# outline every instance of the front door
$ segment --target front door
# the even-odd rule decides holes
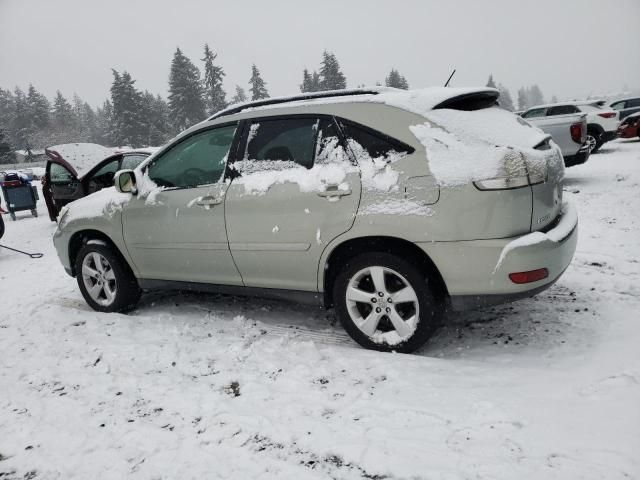
[[[45,173],[45,180],[43,183],[43,194],[51,221],[55,221],[61,208],[65,205],[84,196],[84,192],[81,184],[75,174],[66,166],[55,161],[48,161]]]
[[[147,187],[148,179],[139,179],[139,194],[123,208],[123,229],[126,246],[142,278],[236,285],[241,285],[242,281],[230,254],[225,226],[225,195],[227,188],[224,178],[227,157],[234,139],[236,124],[198,131],[181,140],[159,156],[145,168],[145,175],[157,186]]]
[[[360,198],[360,179],[358,171],[348,158],[340,141],[334,121],[331,117],[292,116],[283,118],[267,118],[255,120],[246,125],[236,161],[232,168],[241,174],[231,182],[226,199],[227,228],[231,251],[246,286],[317,291],[318,266],[321,254],[329,242],[352,227]]]

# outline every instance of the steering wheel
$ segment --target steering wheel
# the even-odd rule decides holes
[[[182,179],[184,184],[191,186],[196,186],[200,184],[204,183],[203,180],[206,176],[206,172],[201,169],[192,167],[188,169],[183,172]]]

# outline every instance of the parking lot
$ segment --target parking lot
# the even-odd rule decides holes
[[[579,240],[575,259],[558,283],[537,297],[502,306],[449,316],[447,325],[415,355],[383,354],[361,349],[347,337],[330,312],[282,302],[199,294],[155,293],[145,296],[132,314],[103,314],[89,310],[74,281],[63,272],[50,239],[55,227],[41,201],[38,219],[25,212],[13,223],[8,217],[3,244],[45,255],[38,260],[0,249],[0,478],[69,478],[207,478],[215,465],[215,476],[241,478],[464,478],[624,479],[640,477],[640,354],[640,140],[611,141],[583,165],[566,170],[565,192],[579,207]]]

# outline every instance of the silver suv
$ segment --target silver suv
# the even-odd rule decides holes
[[[125,311],[134,307],[142,291],[153,289],[186,289],[284,298],[333,306],[344,328],[361,346],[381,350],[412,351],[424,343],[440,323],[446,308],[463,309],[506,302],[536,294],[556,281],[571,261],[577,241],[577,217],[571,204],[562,201],[563,164],[561,154],[549,136],[496,105],[497,90],[438,88],[409,91],[378,89],[329,92],[255,102],[232,107],[187,130],[135,169],[117,172],[114,186],[67,205],[61,213],[54,242],[65,270],[76,279],[87,304],[99,312]]]

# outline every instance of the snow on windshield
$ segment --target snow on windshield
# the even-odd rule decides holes
[[[70,144],[65,144],[48,147],[47,150],[56,152],[74,168],[79,176],[82,176],[98,163],[108,157],[115,153],[114,149],[109,148],[93,143],[74,143]]]

